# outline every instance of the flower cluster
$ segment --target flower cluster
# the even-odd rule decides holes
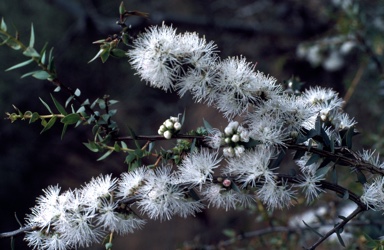
[[[159,127],[158,132],[159,135],[163,135],[165,137],[163,138],[169,139],[174,135],[180,131],[182,125],[181,124],[179,121],[179,117],[172,117],[172,116],[168,119]]]
[[[356,122],[342,111],[343,100],[333,90],[321,88],[310,88],[300,95],[287,92],[273,78],[255,70],[255,65],[246,61],[245,57],[232,57],[221,60],[216,52],[216,46],[211,42],[207,43],[195,33],[176,34],[176,30],[164,24],[150,28],[134,41],[133,48],[128,53],[133,68],[150,86],[168,91],[177,91],[181,97],[189,91],[196,102],[203,102],[216,108],[229,122],[223,131],[211,128],[205,140],[210,149],[194,147],[189,153],[183,153],[178,166],[157,165],[152,169],[143,166],[122,174],[119,179],[110,176],[98,177],[80,189],[70,190],[60,194],[60,187],[49,187],[38,200],[27,220],[29,225],[40,229],[26,234],[25,238],[31,246],[40,249],[64,249],[88,246],[101,240],[107,232],[129,233],[143,225],[145,220],[136,217],[135,209],[151,219],[167,220],[176,215],[184,217],[194,214],[207,206],[227,209],[248,205],[257,198],[271,210],[292,206],[300,189],[309,204],[325,190],[320,183],[326,178],[326,170],[334,163],[323,159],[309,150],[294,158],[299,172],[295,177],[295,181],[289,182],[287,177],[278,174],[279,165],[288,143],[296,143],[310,147],[317,146],[321,149],[325,145],[330,148],[341,147],[344,139],[341,134],[352,131]],[[361,202],[373,209],[384,210],[383,178],[375,178],[365,184]],[[182,125],[178,117],[170,117],[159,127],[158,134],[170,139],[180,131]],[[363,161],[382,169],[384,164],[368,150],[360,154]],[[322,138],[314,141],[315,136]]]
[[[26,233],[25,239],[30,246],[39,249],[64,249],[82,247],[88,247],[93,243],[98,242],[104,237],[107,232],[115,232],[121,234],[131,233],[136,229],[141,228],[145,221],[139,218],[131,211],[122,209],[118,201],[114,199],[112,194],[116,187],[117,180],[109,175],[95,178],[81,189],[69,190],[61,194],[59,186],[51,186],[44,190],[45,195],[38,198],[36,206],[32,208],[32,212],[27,218],[28,225],[38,228],[39,230]]]

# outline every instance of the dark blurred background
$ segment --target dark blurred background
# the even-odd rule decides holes
[[[242,55],[252,62],[257,63],[257,69],[275,77],[281,82],[295,76],[305,83],[304,87],[319,85],[333,88],[339,92],[341,97],[348,96],[346,111],[359,122],[357,128],[364,134],[357,138],[357,147],[375,148],[382,153],[383,117],[382,113],[384,85],[381,81],[384,21],[384,1],[360,1],[356,11],[352,0],[279,1],[221,0],[130,0],[125,2],[126,9],[149,12],[150,20],[134,17],[129,20],[132,25],[131,35],[136,35],[150,24],[173,24],[179,32],[194,31],[217,44],[222,57]],[[71,87],[80,89],[84,98],[93,100],[106,94],[119,101],[116,119],[120,126],[120,135],[128,135],[128,125],[138,134],[155,134],[160,124],[171,115],[176,115],[186,110],[188,129],[202,125],[202,117],[217,127],[222,117],[214,110],[194,103],[186,96],[180,100],[175,93],[166,94],[159,90],[149,88],[135,76],[127,60],[110,59],[104,65],[98,60],[92,63],[87,63],[98,51],[98,46],[91,43],[119,31],[117,25],[119,0],[1,0],[0,5],[0,16],[4,17],[9,29],[17,28],[21,40],[28,44],[31,23],[35,26],[36,46],[38,50],[47,42],[49,47],[54,47],[55,60],[59,79]],[[59,125],[40,135],[41,124],[30,124],[26,121],[18,121],[12,124],[7,120],[0,120],[0,181],[1,209],[0,232],[10,231],[19,228],[15,215],[21,220],[45,187],[59,183],[63,190],[79,187],[95,175],[113,173],[115,177],[127,169],[123,156],[110,157],[102,162],[95,161],[100,155],[89,152],[83,145],[91,135],[89,127],[70,128],[64,138],[60,139],[61,129]],[[225,228],[247,231],[260,227],[252,214],[236,211],[228,212],[212,209],[203,216],[196,218],[180,219],[176,218],[167,222],[149,222],[142,230],[116,240],[114,249],[166,249],[187,248],[185,242],[201,242],[205,244],[214,244],[225,237],[222,232]],[[31,77],[20,79],[21,74],[35,69],[31,66],[8,72],[3,70],[27,59],[20,53],[3,46],[0,50],[0,113],[13,112],[12,103],[23,111],[30,110],[45,113],[45,109],[38,98],[51,103],[49,94],[53,92],[54,86],[48,82],[39,81]],[[16,249],[28,249],[19,236],[16,240]],[[10,239],[0,239],[1,249],[9,249]],[[67,97],[64,93],[54,94],[58,100],[64,101]],[[103,245],[95,246],[89,249],[104,249]]]

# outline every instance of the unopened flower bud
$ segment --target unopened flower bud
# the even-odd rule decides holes
[[[165,127],[168,129],[172,129],[173,127],[173,122],[169,119],[167,119],[164,123]]]
[[[230,187],[231,185],[231,180],[227,179],[225,179],[222,183],[223,186],[226,187]]]
[[[231,139],[231,141],[236,143],[237,142],[240,140],[240,136],[238,134],[234,134]]]
[[[238,157],[244,154],[245,149],[243,145],[239,145],[235,147],[234,150],[235,155]]]
[[[173,126],[175,130],[180,130],[181,128],[181,124],[179,122],[175,122]]]
[[[172,135],[172,133],[168,130],[166,131],[165,131],[163,135],[165,137],[163,138],[170,139],[171,139]]]
[[[227,145],[228,144],[231,142],[231,138],[227,137],[224,139],[224,141]]]
[[[223,149],[223,153],[225,157],[234,157],[235,155],[234,149],[231,147],[226,147]]]
[[[171,115],[170,120],[175,123],[179,121],[179,118],[177,117],[172,117]]]
[[[225,135],[227,135],[228,136],[233,134],[233,131],[231,127],[229,126],[227,126],[224,130]]]

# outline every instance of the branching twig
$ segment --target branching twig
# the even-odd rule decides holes
[[[346,224],[360,213],[366,210],[359,206],[347,217],[344,219],[332,229],[329,231],[314,244],[309,248],[307,249],[309,250],[313,250],[318,246],[325,240],[330,236],[338,231],[343,228]]]

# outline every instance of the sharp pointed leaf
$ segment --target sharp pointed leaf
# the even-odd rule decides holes
[[[15,65],[5,70],[5,71],[9,71],[15,69],[25,66],[33,62],[33,59],[29,59],[29,60],[23,62]]]

